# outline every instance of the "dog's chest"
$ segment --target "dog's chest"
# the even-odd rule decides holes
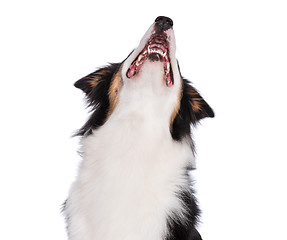
[[[176,194],[183,189],[189,187],[189,181],[186,174],[186,168],[194,158],[188,145],[173,141],[168,132],[150,122],[144,122],[139,126],[138,121],[128,120],[122,122],[118,119],[113,119],[89,136],[83,140],[83,161],[79,170],[79,176],[73,187],[71,197],[75,193],[78,199],[77,211],[87,219],[90,233],[93,239],[109,240],[114,239],[131,239],[135,240],[148,239],[161,239],[167,230],[167,218],[174,212],[181,213],[182,205]]]

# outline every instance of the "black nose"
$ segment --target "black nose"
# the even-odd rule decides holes
[[[156,18],[155,21],[156,24],[155,25],[158,31],[165,31],[169,29],[173,26],[173,22],[172,19],[169,18],[164,16],[160,16]]]

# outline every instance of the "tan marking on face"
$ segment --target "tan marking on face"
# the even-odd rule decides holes
[[[178,92],[177,103],[172,113],[170,121],[170,131],[172,131],[172,128],[173,122],[175,118],[179,111],[182,97],[183,92],[182,91],[182,84],[181,82],[181,86],[179,91]]]
[[[121,72],[122,66],[115,75],[113,79],[109,90],[109,94],[110,108],[107,116],[109,117],[112,113],[116,107],[118,103],[119,99],[119,93],[122,86],[121,76]]]

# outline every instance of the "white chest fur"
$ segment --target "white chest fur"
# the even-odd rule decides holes
[[[160,240],[167,230],[167,217],[183,211],[182,204],[176,194],[183,188],[189,188],[189,180],[186,174],[186,167],[194,162],[193,155],[188,143],[172,141],[169,131],[169,123],[171,107],[166,105],[173,104],[174,100],[159,97],[159,93],[154,94],[152,89],[130,94],[123,92],[128,90],[131,85],[123,90],[121,99],[115,111],[104,125],[82,141],[83,160],[79,170],[78,178],[72,187],[67,203],[66,214],[69,219],[69,240],[113,240],[117,239],[126,240]]]

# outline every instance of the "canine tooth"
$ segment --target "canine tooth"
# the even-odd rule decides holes
[[[167,52],[165,52],[164,59],[166,62],[170,62],[168,60]]]
[[[148,46],[148,54],[152,53],[151,52],[150,46]]]
[[[138,58],[138,62],[140,62],[143,57],[143,55],[141,53]]]
[[[166,73],[167,75],[170,71],[170,63],[168,62],[166,62]]]

